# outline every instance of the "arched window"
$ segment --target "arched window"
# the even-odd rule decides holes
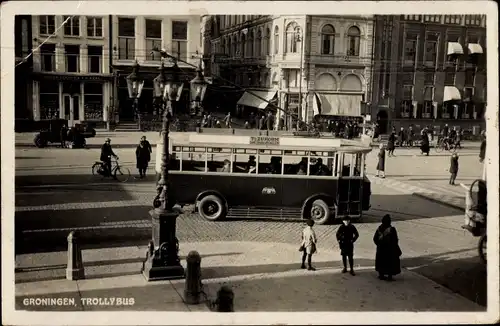
[[[271,55],[271,42],[270,29],[268,28],[267,27],[266,32],[264,44],[265,49],[264,52],[265,55]]]
[[[240,57],[244,58],[246,55],[246,38],[245,34],[242,34],[241,36],[240,53]]]
[[[261,57],[262,55],[261,47],[262,41],[262,31],[259,29],[257,32],[257,36],[255,46],[255,56],[257,57]]]
[[[249,35],[249,39],[247,43],[248,48],[246,53],[248,57],[253,57],[254,55],[254,32],[252,31],[250,31]]]
[[[334,54],[335,32],[335,28],[331,25],[326,25],[322,28],[321,33],[322,42],[321,44],[322,48],[321,53],[324,54]]]
[[[286,53],[297,53],[300,46],[301,39],[299,38],[301,37],[300,32],[300,27],[298,27],[296,23],[291,23],[287,26],[286,33]]]
[[[360,44],[360,31],[358,27],[354,26],[353,26],[349,28],[348,33],[348,51],[347,55],[352,56],[359,56]]]
[[[274,54],[278,54],[279,50],[279,30],[278,26],[275,26],[274,33]]]

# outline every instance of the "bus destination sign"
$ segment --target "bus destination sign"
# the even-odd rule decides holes
[[[278,137],[257,136],[256,136],[251,136],[250,139],[250,144],[261,145],[279,145],[280,143],[280,138]]]

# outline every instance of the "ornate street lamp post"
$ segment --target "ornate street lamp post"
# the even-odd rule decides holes
[[[143,274],[148,281],[183,278],[184,276],[184,270],[180,263],[179,254],[178,256],[179,246],[178,240],[176,237],[176,219],[181,212],[174,209],[175,199],[172,189],[169,183],[168,172],[168,166],[170,158],[169,147],[169,130],[175,104],[179,99],[182,92],[183,84],[179,77],[180,71],[176,61],[174,61],[171,78],[165,80],[163,62],[160,68],[160,74],[155,80],[155,89],[159,92],[156,94],[163,94],[164,102],[168,101],[167,105],[163,107],[162,139],[161,158],[161,168],[160,177],[156,185],[157,195],[153,203],[154,209],[149,212],[152,218],[152,239],[149,244],[148,251],[148,256],[144,266]]]
[[[133,112],[138,118],[139,127],[141,127],[141,116],[139,112],[138,103],[138,99],[140,98],[144,84],[144,80],[139,76],[139,70],[140,66],[136,60],[132,68],[132,73],[126,77],[127,82],[127,86],[129,94],[129,98],[133,100]]]
[[[200,62],[198,67],[196,70],[196,77],[190,81],[191,87],[190,86],[191,109],[191,114],[194,115],[196,114],[201,115],[203,111],[202,103],[208,84],[205,79],[202,72],[202,62],[200,58]]]

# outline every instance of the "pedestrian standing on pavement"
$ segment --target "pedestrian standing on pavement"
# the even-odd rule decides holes
[[[429,137],[427,133],[426,129],[424,129],[421,134],[421,143],[420,147],[421,151],[421,154],[425,154],[428,156],[429,156],[430,146],[429,141]]]
[[[385,149],[383,144],[380,144],[379,147],[380,150],[378,154],[378,160],[376,177],[379,177],[379,173],[381,178],[385,178]]]
[[[377,229],[374,235],[373,240],[377,248],[376,251],[375,268],[379,275],[379,279],[392,281],[394,276],[401,273],[400,261],[400,257],[402,253],[398,243],[398,237],[396,229],[391,224],[391,219],[389,214],[386,214],[382,219],[382,223]]]
[[[139,172],[139,176],[141,179],[145,177],[148,166],[149,161],[150,162],[152,150],[150,143],[146,140],[146,136],[142,136],[139,144],[136,149],[136,166]]]
[[[459,164],[458,160],[459,158],[457,153],[453,153],[450,159],[450,166],[449,171],[451,175],[450,177],[449,184],[451,185],[455,185],[455,181],[458,173],[459,168]]]
[[[349,262],[350,274],[354,276],[353,262],[354,244],[358,238],[359,234],[357,230],[353,224],[351,224],[351,220],[349,216],[343,216],[343,223],[337,231],[336,236],[339,246],[341,253],[343,265],[342,273],[347,273],[347,259]]]
[[[68,131],[66,126],[64,125],[61,126],[60,134],[60,138],[61,148],[66,148],[66,140]]]
[[[394,130],[392,133],[391,131],[390,137],[389,135],[387,146],[388,156],[394,156],[394,152],[396,139],[396,134]]]
[[[259,121],[258,128],[259,130],[263,130],[264,129],[265,117],[266,116],[262,115]]]
[[[231,114],[229,111],[228,113],[225,117],[223,121],[224,121],[227,128],[232,128],[232,119]]]
[[[311,218],[306,221],[307,226],[303,229],[302,234],[302,241],[300,246],[299,251],[302,251],[302,261],[301,268],[304,269],[306,268],[305,263],[307,257],[308,268],[307,269],[314,272],[315,268],[312,265],[312,255],[316,252],[317,240],[316,235],[313,229],[314,222]]]

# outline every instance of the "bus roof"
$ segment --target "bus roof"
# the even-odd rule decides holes
[[[202,147],[236,148],[255,149],[288,150],[318,151],[353,152],[370,152],[372,148],[358,141],[335,138],[317,138],[290,136],[279,137],[265,136],[218,135],[186,133],[171,134],[172,145],[177,146]]]

